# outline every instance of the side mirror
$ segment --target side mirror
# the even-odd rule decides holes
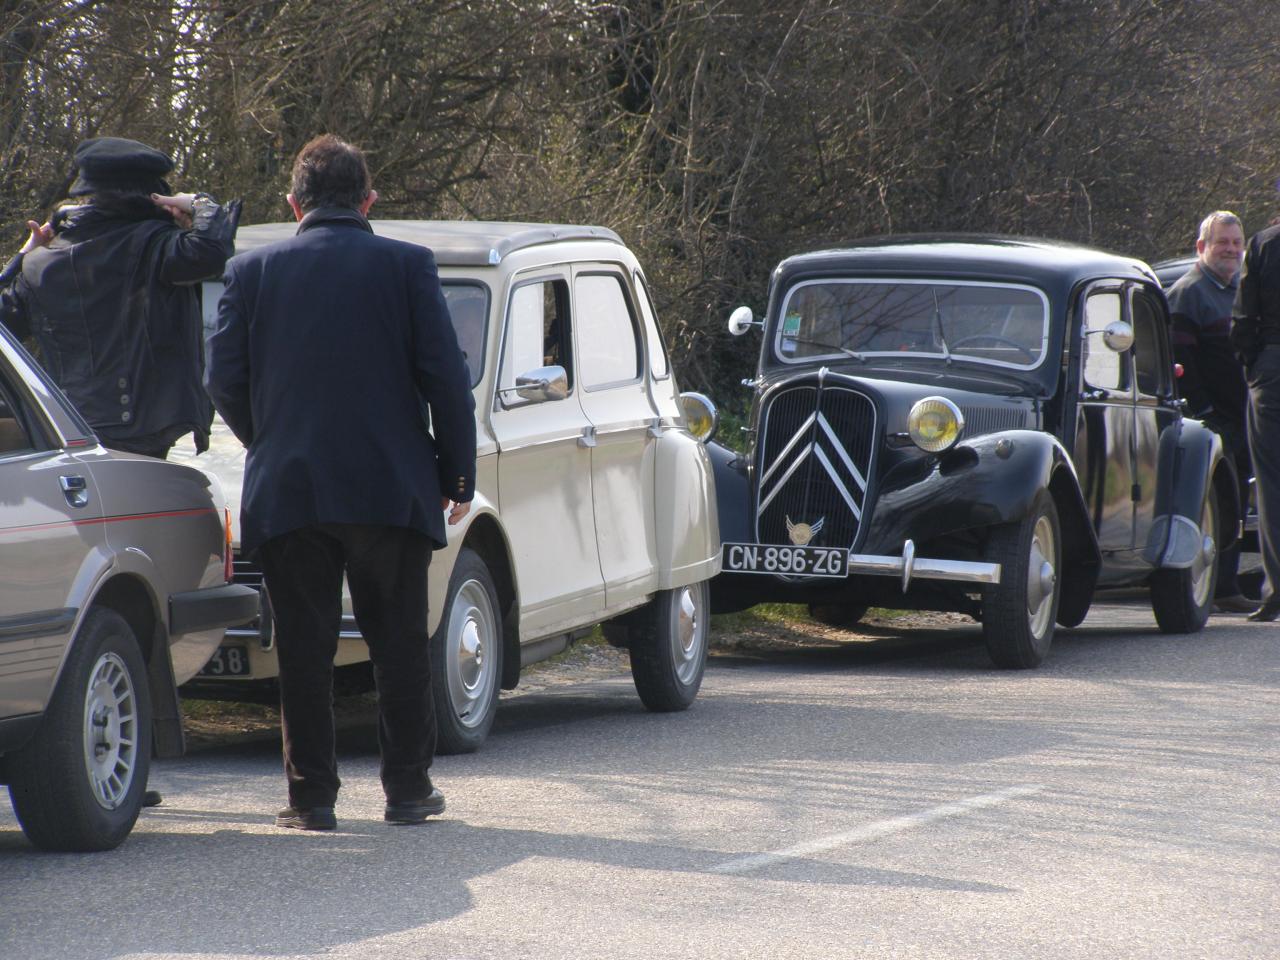
[[[1116,320],[1108,324],[1102,332],[1103,341],[1106,347],[1114,352],[1121,353],[1131,348],[1135,339],[1132,327],[1123,321]]]
[[[515,377],[515,388],[505,388],[502,392],[514,392],[522,399],[539,402],[565,399],[569,393],[566,369],[561,366],[553,365],[533,369]]]
[[[751,308],[744,305],[733,310],[728,320],[728,331],[735,336],[740,336],[753,326],[763,325],[755,322]]]
[[[680,394],[679,401],[687,430],[695,439],[705,443],[713,437],[718,426],[718,413],[715,406],[709,398],[698,392],[685,392]]]

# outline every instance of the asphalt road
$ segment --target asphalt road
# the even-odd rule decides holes
[[[152,778],[167,802],[143,815],[127,844],[111,854],[50,856],[31,850],[7,809],[0,816],[0,959],[193,958],[691,958],[1274,958],[1280,955],[1280,852],[1277,848],[1280,627],[1216,616],[1201,636],[1163,637],[1144,606],[1107,604],[1079,630],[1060,633],[1049,662],[1037,672],[991,670],[974,626],[902,633],[844,647],[713,659],[700,699],[687,714],[645,714],[625,675],[556,687],[505,701],[494,734],[480,754],[439,759],[434,772],[450,803],[444,819],[414,828],[383,824],[373,731],[357,728],[342,743],[343,788],[335,834],[278,831],[270,822],[284,795],[276,742],[220,747],[159,765]]]

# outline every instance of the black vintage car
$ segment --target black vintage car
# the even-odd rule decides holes
[[[746,454],[712,445],[725,571],[713,581],[713,610],[726,611],[769,600],[807,603],[818,620],[850,626],[871,606],[961,611],[981,620],[989,653],[1000,667],[1036,667],[1049,650],[1056,623],[1071,627],[1084,620],[1097,589],[1146,585],[1161,630],[1188,633],[1202,628],[1211,610],[1217,552],[1236,540],[1241,508],[1216,434],[1183,415],[1173,376],[1166,302],[1152,270],[1140,261],[1075,246],[1007,237],[892,237],[786,259],[772,274],[765,319],[757,323],[743,306],[729,320],[734,334],[764,328]]]

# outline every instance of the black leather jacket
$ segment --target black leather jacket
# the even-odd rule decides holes
[[[1265,345],[1280,344],[1280,226],[1272,226],[1256,233],[1247,245],[1234,306],[1231,334],[1232,346],[1246,368],[1250,368]]]
[[[198,453],[207,448],[213,407],[203,388],[203,331],[198,290],[201,281],[219,276],[232,252],[240,205],[197,204],[192,230],[184,230],[144,195],[60,210],[54,219],[55,238],[48,244],[13,259],[0,275],[0,320],[19,337],[32,340],[39,359],[105,444],[164,446],[193,431]]]

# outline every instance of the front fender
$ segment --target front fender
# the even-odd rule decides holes
[[[670,589],[710,579],[719,572],[721,540],[718,513],[717,487],[713,464],[705,445],[682,430],[664,430],[657,442],[655,469],[655,503],[662,505],[655,513],[655,530],[659,589]]]

